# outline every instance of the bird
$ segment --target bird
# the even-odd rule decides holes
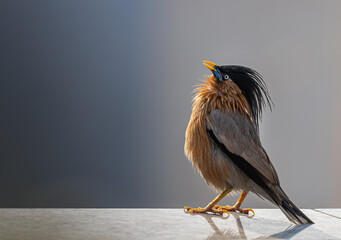
[[[289,198],[280,186],[280,182],[276,171],[260,141],[259,124],[263,111],[267,105],[271,108],[273,104],[266,85],[260,73],[248,67],[237,65],[218,65],[209,61],[202,62],[213,74],[206,76],[204,81],[196,87],[193,99],[192,111],[185,135],[184,151],[186,156],[204,179],[208,185],[221,193],[205,207],[193,208],[187,206],[183,208],[186,213],[207,213],[221,215],[225,215],[232,211],[236,211],[246,214],[255,214],[254,210],[250,208],[242,209],[241,205],[249,192],[253,192],[261,198],[269,201],[278,207],[292,223],[300,225],[313,223]],[[239,199],[234,206],[221,206],[216,204],[228,194],[241,192]]]

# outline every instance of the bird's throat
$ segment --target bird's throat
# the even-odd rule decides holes
[[[194,98],[193,106],[193,110],[199,107],[198,112],[203,112],[208,113],[213,110],[217,109],[228,112],[232,111],[236,112],[237,111],[250,117],[251,118],[251,114],[250,107],[245,97],[242,92],[239,88],[234,82],[229,80],[220,82],[212,75],[207,77],[205,81],[196,89],[197,92]]]

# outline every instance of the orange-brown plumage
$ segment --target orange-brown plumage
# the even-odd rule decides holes
[[[227,112],[233,111],[234,112],[238,111],[248,117],[252,118],[250,114],[250,108],[246,99],[237,85],[231,81],[218,82],[215,77],[213,75],[206,77],[206,81],[205,81],[196,89],[196,93],[193,99],[192,112],[186,132],[185,153],[186,155],[204,178],[208,184],[219,190],[225,190],[226,179],[229,175],[229,164],[218,165],[213,160],[211,154],[212,153],[211,149],[212,145],[206,130],[206,122],[209,122],[209,114],[212,110],[217,109]]]

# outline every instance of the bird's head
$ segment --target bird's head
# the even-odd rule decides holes
[[[204,65],[210,70],[211,70],[215,78],[216,85],[230,85],[239,88],[246,99],[251,109],[253,117],[258,125],[258,120],[261,116],[264,107],[268,104],[271,110],[272,101],[270,97],[265,83],[263,80],[261,75],[256,71],[247,67],[235,65],[229,65],[219,66],[216,64],[208,61],[204,61]],[[231,82],[236,83],[231,85]],[[229,89],[227,88],[221,88],[224,89]]]

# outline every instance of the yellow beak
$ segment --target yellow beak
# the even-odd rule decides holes
[[[218,65],[209,61],[203,61],[203,63],[208,69],[212,71],[216,71],[216,69],[214,67]]]

